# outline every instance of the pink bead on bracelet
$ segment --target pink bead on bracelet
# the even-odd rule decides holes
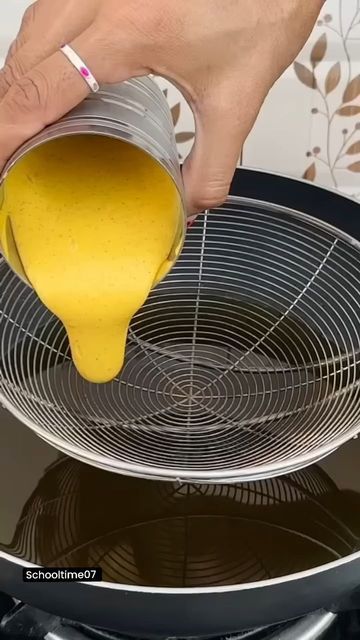
[[[85,81],[93,93],[99,92],[99,85],[97,81],[87,66],[74,50],[68,45],[63,45],[60,50],[79,73]]]

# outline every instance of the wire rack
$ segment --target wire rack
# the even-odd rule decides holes
[[[284,477],[239,484],[213,485],[167,483],[122,477],[101,471],[69,458],[63,458],[50,466],[29,498],[19,518],[12,543],[2,549],[29,562],[47,567],[98,566],[102,568],[104,580],[125,585],[177,588],[195,588],[250,583],[284,576],[311,569],[349,555],[358,544],[360,530],[351,526],[351,511],[360,507],[360,497],[349,503],[327,475],[315,466]]]
[[[142,477],[204,482],[227,482],[269,477],[301,468],[331,452],[360,431],[359,373],[360,357],[360,245],[340,231],[307,216],[272,205],[231,197],[225,206],[200,217],[189,232],[181,257],[168,277],[156,288],[131,324],[125,366],[119,377],[106,385],[89,384],[78,375],[72,363],[67,337],[62,324],[43,307],[34,293],[15,276],[4,262],[0,265],[1,298],[0,302],[1,396],[4,405],[45,440],[66,453],[104,469]]]

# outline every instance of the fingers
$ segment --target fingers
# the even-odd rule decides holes
[[[1,101],[14,83],[54,52],[61,46],[59,45],[42,42],[41,45],[38,38],[35,44],[30,41],[10,56],[8,56],[6,64],[0,72],[0,99]]]
[[[0,104],[0,171],[6,161],[15,150],[28,139],[62,116],[82,101],[89,93],[88,86],[77,70],[73,67],[62,53],[58,51],[35,67],[28,73],[12,84],[5,97]],[[86,32],[74,42],[74,46],[84,60],[88,60],[90,69],[92,60],[91,33]]]
[[[79,72],[69,61],[62,52],[58,51],[36,66],[28,73],[13,83],[0,103],[0,171],[7,160],[18,147],[51,123],[59,119],[82,101],[89,93],[89,87]],[[134,57],[130,48],[115,52],[113,46],[101,35],[101,31],[94,25],[69,44],[90,69],[99,83],[121,82],[133,76],[142,74],[144,70],[131,66],[131,61]],[[122,64],[117,63],[122,59]]]
[[[193,109],[196,122],[196,137],[194,146],[189,156],[184,163],[183,172],[188,211],[189,215],[217,206],[223,203],[228,195],[237,164],[245,141],[255,121],[262,102],[258,95],[249,96],[249,100],[234,99],[234,88],[223,90],[219,87],[213,94],[204,98],[203,103]]]
[[[19,32],[16,38],[10,47],[5,60],[5,65],[0,71],[0,100],[1,100],[11,85],[14,79],[21,74],[20,70],[22,66],[22,61],[20,58],[19,63],[15,62],[15,66],[10,64],[11,59],[16,57],[17,52],[22,48],[29,38],[33,25],[35,17],[37,2],[28,7],[23,16]]]
[[[36,10],[38,3],[34,1],[25,11],[23,16],[18,34],[16,38],[10,47],[5,61],[5,64],[28,39],[31,33],[33,22],[36,14]]]
[[[64,44],[72,41],[80,33],[89,27],[94,16],[94,10],[91,10],[91,2],[88,2],[85,14],[81,7],[82,3],[74,5],[67,0],[53,0],[51,4],[51,11],[57,13],[59,19],[55,20],[49,14],[50,7],[49,3],[39,1],[30,7],[25,14],[18,36],[9,51],[4,68],[0,72],[0,100],[4,97],[9,89],[14,83],[55,52]]]

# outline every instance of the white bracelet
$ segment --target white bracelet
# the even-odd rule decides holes
[[[95,93],[99,91],[99,85],[97,81],[87,66],[83,61],[72,48],[68,45],[63,45],[60,50],[66,56],[69,61],[80,74],[87,84],[92,92]]]

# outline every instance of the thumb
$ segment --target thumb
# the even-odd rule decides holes
[[[183,167],[183,173],[188,211],[190,215],[222,204],[227,198],[243,145],[256,119],[262,102],[260,98],[250,97],[246,100],[236,100],[225,91],[222,97],[220,88],[213,95],[209,96],[200,104],[193,106],[196,125],[196,134],[194,146]]]

